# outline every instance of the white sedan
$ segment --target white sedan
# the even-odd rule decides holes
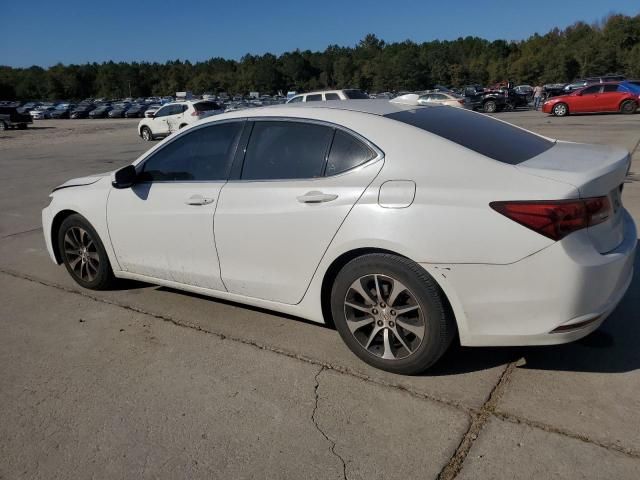
[[[621,203],[621,190],[631,159],[626,150],[552,140],[478,113],[450,107],[423,107],[380,100],[354,101],[305,103],[225,113],[184,128],[118,171],[71,180],[54,190],[50,205],[42,211],[46,244],[54,262],[64,265],[77,284],[89,289],[106,289],[118,278],[136,279],[334,324],[349,348],[363,360],[379,368],[403,374],[416,374],[435,364],[456,337],[463,346],[557,344],[576,340],[595,330],[618,304],[631,282],[637,234],[634,222]]]

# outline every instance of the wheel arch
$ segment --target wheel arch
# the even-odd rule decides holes
[[[320,291],[322,315],[328,327],[335,328],[333,317],[331,311],[331,290],[335,279],[342,268],[349,262],[354,259],[364,255],[377,253],[394,255],[400,257],[413,261],[409,257],[388,249],[369,247],[351,249],[343,253],[333,260],[325,272],[323,278]],[[458,331],[458,324],[456,316],[450,300],[441,284],[439,279],[427,271],[437,286],[443,300],[445,307],[451,315]]]
[[[628,102],[631,102],[635,104],[637,109],[639,105],[639,102],[634,99],[630,98],[626,98],[622,100],[621,100],[618,106],[618,108],[619,112],[622,108],[622,104],[623,105]]]
[[[52,249],[55,256],[55,260],[58,265],[62,264],[63,262],[58,242],[58,232],[63,221],[70,216],[76,214],[80,215],[78,212],[70,209],[66,209],[58,212],[54,217],[52,221],[51,228],[49,233],[51,241]]]

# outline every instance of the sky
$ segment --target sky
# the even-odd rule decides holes
[[[255,0],[218,1],[182,0],[167,2],[160,0],[0,0],[0,22],[3,40],[0,44],[0,65],[19,67],[109,61],[164,61],[177,59],[195,61],[216,57],[238,59],[245,54],[281,53],[297,49],[324,50],[328,45],[353,46],[369,32],[388,42],[411,40],[416,42],[453,39],[470,35],[493,40],[498,39],[517,40],[526,38],[536,32],[543,34],[555,27],[565,27],[579,20],[590,23],[601,19],[611,12],[635,15],[640,13],[640,2],[635,0],[542,0],[525,2],[516,0],[475,0],[439,1],[424,0],[362,1],[328,0],[311,2],[306,0],[262,2]]]

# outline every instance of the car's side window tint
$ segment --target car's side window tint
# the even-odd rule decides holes
[[[297,97],[293,97],[289,102],[289,103],[293,103],[302,102],[303,98],[302,96],[295,96]]]
[[[312,95],[307,95],[306,100],[307,102],[314,101],[322,101],[322,94],[314,94]]]
[[[341,130],[336,130],[335,134],[329,155],[325,175],[329,176],[344,172],[368,161],[375,157],[375,152],[362,142],[351,135]]]
[[[161,108],[153,115],[157,118],[158,117],[162,117],[168,115],[170,111],[171,107],[170,106],[166,106]]]
[[[322,176],[326,158],[326,154],[334,131],[328,127],[311,123],[288,121],[258,121],[254,125],[247,148],[241,178],[247,180],[294,179],[314,178]]]
[[[325,98],[327,101],[332,100],[340,100],[340,98],[338,94],[336,93],[326,93],[325,96]]]
[[[616,92],[619,91],[618,85],[616,84],[607,84],[605,85],[604,86],[604,93]]]
[[[583,93],[583,95],[595,94],[600,92],[600,88],[602,88],[598,85],[596,85],[584,89],[582,93]]]
[[[227,179],[233,157],[243,126],[243,122],[231,122],[196,129],[179,137],[162,148],[145,161],[140,174],[140,181],[218,181]]]

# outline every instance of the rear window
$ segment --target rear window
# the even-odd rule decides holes
[[[521,163],[542,153],[552,147],[555,143],[506,123],[501,122],[483,114],[474,113],[461,109],[445,107],[427,107],[413,110],[408,110],[385,115],[385,117],[408,124],[444,138],[455,143],[500,162],[514,165]]]
[[[199,112],[202,111],[219,110],[220,108],[218,104],[214,102],[204,101],[205,102],[200,102],[196,103],[193,105],[195,110]]]
[[[349,99],[369,99],[368,95],[359,90],[345,90],[344,92],[346,97]]]

